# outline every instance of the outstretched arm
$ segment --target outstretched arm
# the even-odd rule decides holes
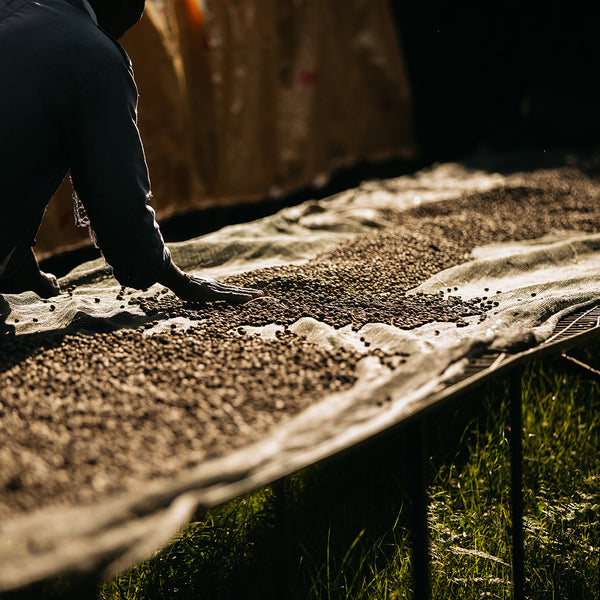
[[[142,145],[137,128],[137,91],[130,68],[122,62],[115,62],[91,79],[80,91],[71,111],[70,143],[72,160],[71,169],[72,180],[89,216],[99,245],[117,280],[123,285],[139,289],[144,289],[157,282],[169,288],[181,299],[192,302],[224,301],[230,303],[242,303],[263,294],[258,290],[230,286],[184,273],[172,262],[169,250],[165,245],[152,208],[146,204],[150,194],[150,184]]]
[[[171,262],[170,254],[165,245],[152,208],[146,204],[150,194],[150,183],[142,145],[137,127],[137,91],[131,70],[122,59],[99,71],[82,86],[72,101],[69,112],[68,135],[71,175],[74,186],[87,212],[99,246],[105,258],[112,268],[116,278],[122,285],[143,290],[157,282],[168,268]]]

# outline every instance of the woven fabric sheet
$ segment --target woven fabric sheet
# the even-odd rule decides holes
[[[432,321],[408,330],[374,320],[357,329],[349,325],[337,328],[306,314],[287,327],[275,322],[246,326],[230,334],[244,340],[255,334],[276,341],[285,328],[310,344],[330,351],[345,350],[363,356],[356,361],[353,384],[336,391],[327,390],[303,411],[273,427],[248,444],[184,467],[173,476],[140,481],[119,493],[91,495],[82,503],[52,502],[10,515],[0,523],[0,592],[71,571],[113,574],[143,559],[172,538],[198,508],[216,505],[334,454],[415,414],[466,366],[468,357],[488,349],[515,352],[541,344],[552,332],[561,315],[600,300],[600,234],[554,229],[535,239],[497,243],[475,249],[458,264],[436,273],[406,293],[406,298],[447,298],[454,296],[487,307],[485,311],[453,322]],[[390,219],[422,207],[461,202],[472,193],[501,197],[536,179],[536,173],[501,175],[447,163],[409,177],[369,183],[326,200],[306,203],[255,222],[227,227],[213,234],[171,246],[174,258],[184,269],[219,279],[277,266],[311,265],[314,257],[345,243],[390,227]],[[191,319],[144,311],[140,304],[128,304],[101,260],[81,266],[62,280],[63,288],[76,287],[59,297],[44,302],[32,293],[0,297],[1,345],[35,334],[91,334],[146,326],[145,336],[193,325]],[[404,358],[393,363],[380,360],[372,350]],[[141,384],[136,393],[153,401],[153,391]],[[11,489],[8,481],[0,489],[6,505]],[[557,187],[571,185],[571,180],[558,174]],[[0,390],[0,409],[11,400]],[[11,432],[1,422],[3,439],[10,440]],[[160,285],[138,296],[152,298]]]

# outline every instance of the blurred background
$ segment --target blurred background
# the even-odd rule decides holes
[[[367,178],[400,175],[435,161],[455,160],[480,148],[497,153],[550,145],[593,147],[600,131],[599,88],[595,80],[600,50],[595,39],[595,25],[583,2],[511,0],[498,4],[471,1],[399,0],[148,0],[144,18],[121,40],[133,62],[139,93],[139,123],[153,187],[153,204],[167,241],[190,238],[230,223],[256,218],[308,197],[322,197]],[[43,267],[60,275],[79,262],[98,256],[85,229],[74,227],[71,185],[67,178],[49,206],[35,247]]]

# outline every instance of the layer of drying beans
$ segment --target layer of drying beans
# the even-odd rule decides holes
[[[145,327],[90,335],[54,335],[1,336],[0,353],[0,519],[50,504],[82,502],[130,488],[150,479],[174,475],[210,457],[218,456],[262,437],[267,431],[330,393],[353,385],[358,353],[323,349],[291,333],[288,326],[305,315],[338,327],[350,325],[356,330],[368,322],[384,322],[407,330],[435,320],[466,326],[465,318],[476,315],[482,320],[495,303],[493,297],[462,301],[459,290],[443,289],[431,296],[412,296],[404,293],[441,270],[465,261],[475,246],[495,241],[536,238],[555,230],[600,231],[599,186],[575,169],[562,169],[530,177],[521,185],[453,199],[402,213],[390,212],[388,226],[343,244],[303,265],[270,268],[229,278],[231,282],[264,289],[269,298],[237,307],[189,305],[162,291],[149,298],[129,294],[128,300],[158,320],[168,317],[186,317],[188,325],[166,332],[149,334]],[[282,333],[272,341],[243,333],[242,325],[283,325]],[[372,350],[384,362],[387,358],[381,350]]]

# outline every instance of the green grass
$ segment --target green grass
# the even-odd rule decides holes
[[[282,599],[282,586],[287,584],[292,599],[360,600],[411,598],[410,507],[406,461],[410,459],[406,427],[389,436],[291,476],[285,483],[285,495],[267,487],[213,510],[187,527],[172,545],[148,561],[117,578],[104,583],[98,596],[104,600],[199,599]],[[548,363],[535,363],[526,369],[523,379],[524,401],[524,483],[527,596],[533,599],[599,599],[600,589],[600,386],[569,375]],[[511,598],[510,473],[508,378],[503,378],[434,413],[428,419],[430,465],[429,478],[433,598]],[[279,512],[283,497],[288,511]]]

